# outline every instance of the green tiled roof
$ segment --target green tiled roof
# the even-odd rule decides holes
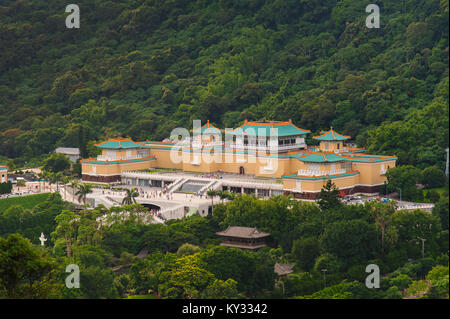
[[[244,135],[259,136],[280,136],[278,137],[288,136],[303,135],[311,132],[310,131],[299,128],[289,122],[279,122],[274,121],[270,122],[248,122],[232,131],[230,132],[234,135],[238,135],[242,134]]]
[[[199,134],[199,133],[204,134],[220,134],[224,131],[223,130],[216,127],[209,123],[209,119],[206,124],[199,128],[197,128],[190,131]]]
[[[326,132],[322,131],[323,134],[322,134],[318,136],[314,136],[313,138],[320,141],[342,141],[346,140],[350,138],[350,136],[348,136],[342,135],[334,131],[332,127],[330,130]]]
[[[331,175],[313,176],[308,176],[292,175],[282,176],[282,178],[294,179],[311,180],[329,179],[345,177],[350,176],[351,176],[361,173],[358,171],[353,171],[355,172],[351,172],[340,174]]]
[[[103,143],[95,145],[97,146],[97,147],[105,149],[123,149],[138,148],[142,147],[142,145],[136,143],[130,139],[111,139]]]
[[[314,162],[318,163],[331,162],[345,161],[347,159],[338,155],[334,153],[317,153],[313,152],[303,157],[299,157],[298,160],[306,162]]]

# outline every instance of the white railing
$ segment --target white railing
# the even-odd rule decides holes
[[[236,143],[235,145],[236,149],[244,149],[259,150],[263,151],[272,149],[277,150],[283,150],[299,148],[306,148],[306,143],[282,144],[284,145],[271,146],[266,144],[261,145],[255,144],[246,144]]]
[[[134,156],[127,156],[119,158],[118,157],[104,156],[97,156],[97,160],[102,161],[112,161],[121,160],[138,159],[148,157],[149,155],[146,156],[142,155],[136,155]]]
[[[177,180],[169,186],[168,191],[170,193],[172,193],[178,189],[186,182],[187,182],[187,179],[181,178]]]
[[[189,180],[208,181],[210,182],[215,181],[220,181],[223,186],[244,187],[256,187],[277,189],[281,189],[283,188],[281,183],[277,183],[277,180],[270,180],[254,179],[243,177],[240,175],[236,175],[233,179],[225,178],[208,177],[194,176],[190,176],[186,174],[181,174],[174,172],[173,174],[167,175],[155,173],[148,173],[136,171],[126,171],[122,173],[122,178],[142,178],[154,180],[168,180],[174,182],[168,187],[172,191],[179,187],[180,182]]]
[[[225,144],[222,142],[201,142],[203,143],[196,142],[192,142],[191,145],[194,148],[202,149],[200,148],[205,147],[218,146],[222,146]]]
[[[167,189],[169,193],[173,193],[174,189],[175,191],[176,189],[180,183],[184,181],[184,179],[182,178],[180,178],[176,180],[170,185],[169,185],[168,189]]]
[[[248,185],[248,188],[252,188],[273,189],[278,189],[282,190],[283,189],[283,185],[282,184],[268,181],[263,181],[245,180],[233,181],[227,180],[223,180],[222,184],[223,186],[232,187],[242,187],[246,188]]]
[[[345,169],[338,169],[326,171],[314,170],[300,170],[302,169],[298,170],[298,175],[301,176],[316,176],[333,175],[342,174],[347,172],[347,170]]]
[[[283,150],[295,148],[306,148],[306,143],[294,143],[296,144],[291,144],[285,145],[287,144],[279,145],[278,148],[279,150]]]
[[[221,183],[216,180],[214,180],[204,186],[199,190],[199,194],[203,194],[205,192],[210,189],[216,189],[219,187],[217,187],[218,185],[216,184],[220,184],[221,186]]]
[[[154,173],[147,172],[131,171],[125,171],[123,172],[122,173],[122,177],[129,178],[143,178],[151,180],[155,180],[174,181],[178,178],[174,175],[169,175]]]

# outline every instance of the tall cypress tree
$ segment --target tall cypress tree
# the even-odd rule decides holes
[[[324,210],[338,207],[342,204],[341,203],[339,199],[339,190],[334,183],[330,180],[328,180],[321,190],[318,203],[321,209]]]

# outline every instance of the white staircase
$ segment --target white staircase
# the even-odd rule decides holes
[[[212,190],[216,190],[222,187],[222,182],[220,181],[214,180],[212,181],[203,187],[199,190],[199,193],[203,195],[204,194],[209,190],[212,189]]]
[[[168,192],[169,194],[172,193],[181,187],[187,180],[188,179],[182,178],[177,178],[168,188]]]

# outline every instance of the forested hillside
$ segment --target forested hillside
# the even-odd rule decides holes
[[[221,127],[235,127],[244,121],[261,119],[288,120],[315,133],[332,125],[339,132],[350,135],[371,152],[399,155],[399,164],[412,164],[422,169],[435,163],[443,169],[448,141],[448,0],[377,0],[381,14],[381,28],[372,30],[365,26],[366,6],[374,1],[327,0],[77,0],[81,13],[81,29],[67,29],[65,25],[65,7],[73,1],[47,0],[3,0],[0,4],[0,159],[15,158],[18,163],[36,161],[57,146],[85,147],[86,142],[116,136],[129,136],[136,140],[166,138],[174,127],[191,127],[193,119],[209,120]]]

